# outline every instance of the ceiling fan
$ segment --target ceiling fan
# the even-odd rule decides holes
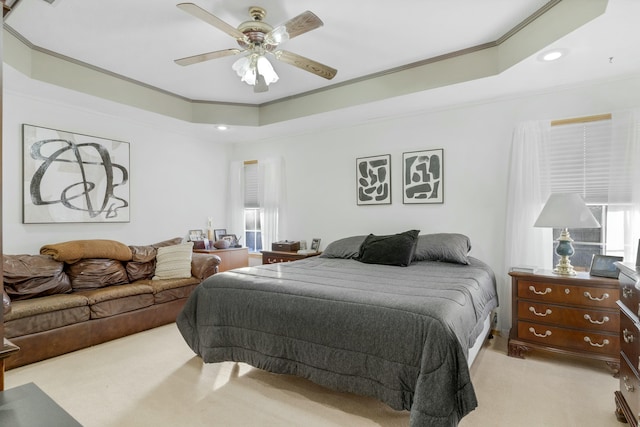
[[[185,66],[223,57],[247,53],[234,63],[232,68],[244,82],[254,86],[254,92],[267,92],[269,84],[277,81],[278,77],[266,55],[271,55],[281,61],[329,80],[333,78],[337,73],[336,69],[291,52],[277,48],[280,44],[290,39],[322,26],[323,22],[312,12],[307,11],[274,28],[263,20],[267,12],[262,8],[255,6],[249,8],[251,20],[243,22],[236,28],[193,3],[179,3],[177,7],[190,14],[208,23],[235,38],[240,48],[233,48],[205,53],[174,60],[177,64]]]

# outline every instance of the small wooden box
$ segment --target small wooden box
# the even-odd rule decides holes
[[[300,248],[300,242],[298,241],[279,241],[281,242],[276,242],[272,243],[272,251],[278,251],[295,252],[299,250]]]

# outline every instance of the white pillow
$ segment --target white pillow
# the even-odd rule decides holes
[[[182,244],[157,248],[155,274],[152,280],[182,278],[191,278],[191,262],[192,258],[193,242],[188,242]]]

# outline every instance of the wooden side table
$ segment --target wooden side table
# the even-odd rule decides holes
[[[308,254],[300,254],[296,252],[274,251],[266,251],[261,251],[262,255],[262,264],[270,264],[294,261],[320,255],[321,252],[312,253]]]
[[[12,355],[20,350],[18,346],[15,345],[5,338],[4,337],[2,345],[0,348],[0,391],[4,391],[4,379],[5,363],[5,359]]]
[[[218,267],[218,272],[222,272],[236,268],[247,267],[249,264],[248,247],[243,247],[241,248],[213,249],[194,249],[193,252],[198,253],[214,254],[220,257],[221,261]]]
[[[620,339],[619,335],[620,321],[620,313],[616,302],[620,296],[619,280],[592,276],[581,271],[575,276],[559,276],[548,270],[533,274],[516,272],[509,273],[512,278],[512,325],[508,343],[508,356],[524,358],[524,354],[531,349],[536,349],[591,358],[604,361],[617,373],[620,366]]]

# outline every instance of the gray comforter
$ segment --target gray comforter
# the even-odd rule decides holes
[[[178,327],[189,346],[206,362],[238,361],[271,372],[296,375],[336,390],[372,396],[399,410],[410,410],[411,426],[453,426],[477,405],[467,363],[468,350],[481,332],[482,322],[497,304],[495,278],[490,268],[480,261],[470,257],[471,266],[428,261],[415,262],[406,267],[365,264],[352,260],[314,257],[294,262],[243,268],[214,275],[207,279],[194,291],[177,320]]]

